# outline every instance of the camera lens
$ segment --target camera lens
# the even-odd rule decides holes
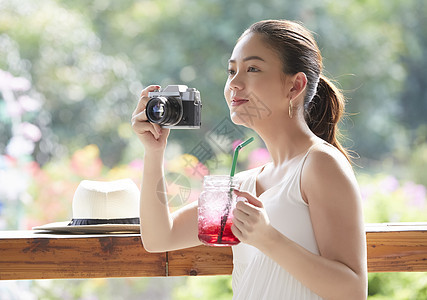
[[[148,120],[152,123],[156,123],[160,125],[172,126],[180,122],[182,118],[183,112],[181,100],[179,100],[173,97],[157,97],[149,100],[146,107],[146,115]]]

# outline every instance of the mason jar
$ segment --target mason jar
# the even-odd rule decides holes
[[[235,208],[237,195],[232,191],[237,186],[231,179],[231,177],[226,175],[212,175],[204,177],[203,190],[198,199],[198,237],[201,242],[210,246],[232,246],[241,242],[235,237],[231,230],[233,215],[233,209]]]

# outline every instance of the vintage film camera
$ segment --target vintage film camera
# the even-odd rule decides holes
[[[202,105],[199,91],[194,88],[189,88],[184,85],[170,85],[159,91],[150,92],[148,95],[150,99],[146,106],[146,115],[148,120],[152,123],[156,123],[165,128],[178,129],[198,129],[201,125],[201,111]]]

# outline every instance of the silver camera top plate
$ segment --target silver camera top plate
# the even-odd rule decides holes
[[[187,91],[188,87],[185,85],[168,85],[167,87],[162,90],[159,91],[149,92],[149,97],[166,96],[172,96],[177,97],[181,95],[181,93],[183,93]]]

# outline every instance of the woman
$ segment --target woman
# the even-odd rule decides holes
[[[346,151],[337,140],[337,124],[343,112],[344,102],[342,94],[322,74],[322,59],[316,43],[310,32],[298,23],[282,20],[269,20],[256,23],[243,33],[236,45],[229,61],[228,76],[224,92],[233,122],[250,128],[257,132],[268,148],[272,161],[262,167],[240,173],[239,178],[242,183],[236,194],[248,200],[238,202],[234,213],[232,232],[243,242],[233,248],[233,299],[366,299],[367,285],[366,244],[361,204],[357,185]],[[162,194],[155,192],[159,182],[163,180],[163,157],[169,130],[147,122],[144,111],[148,93],[159,86],[150,86],[143,90],[132,120],[133,128],[145,147],[145,161],[142,187],[141,208],[141,231],[145,248],[151,252],[166,251],[200,245],[197,235],[197,203],[192,203],[171,215]],[[244,108],[260,102],[272,112],[267,116],[245,120]]]

